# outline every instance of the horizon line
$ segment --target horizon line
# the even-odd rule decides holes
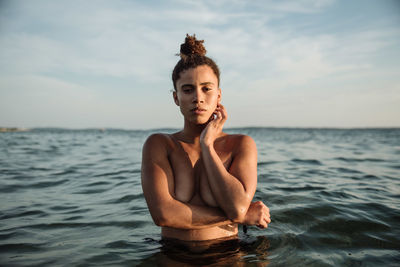
[[[182,129],[179,127],[166,127],[144,128],[134,128],[112,127],[63,127],[57,126],[19,127],[6,127],[0,126],[0,132],[19,132],[35,130],[43,130],[47,129],[60,130],[72,130],[70,131],[79,130],[97,130],[101,131],[112,130],[137,131],[177,130]],[[400,129],[400,126],[360,126],[344,127],[338,126],[335,127],[331,126],[233,126],[231,127],[225,127],[224,130],[249,129],[309,129],[344,130],[357,130],[388,129]]]

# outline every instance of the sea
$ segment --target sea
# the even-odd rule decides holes
[[[141,151],[144,142],[149,135],[156,132],[171,133],[177,129],[137,130],[109,129],[92,129],[76,130],[52,128],[35,128],[28,131],[0,133],[0,266],[273,266],[400,266],[400,128],[365,129],[265,128],[226,128],[227,133],[239,133],[251,136],[256,141],[258,152],[258,184],[254,199],[263,201],[270,209],[272,221],[267,229],[240,226],[239,240],[234,244],[224,243],[222,247],[211,248],[202,252],[187,251],[183,248],[173,250],[161,239],[160,228],[153,223],[144,199],[141,186]]]

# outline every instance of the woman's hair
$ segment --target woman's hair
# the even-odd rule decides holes
[[[172,73],[172,78],[175,90],[177,90],[176,83],[179,78],[182,71],[204,65],[208,66],[212,69],[218,80],[218,87],[220,80],[220,72],[218,67],[214,61],[210,57],[205,56],[206,50],[203,44],[204,40],[197,40],[194,34],[192,37],[187,34],[185,39],[185,43],[181,44],[180,50],[180,54],[179,54],[181,58],[176,65]]]

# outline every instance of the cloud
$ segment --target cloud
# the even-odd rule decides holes
[[[17,28],[26,29],[28,24],[23,25],[20,21],[8,30],[4,30],[0,38],[0,42],[3,49],[0,55],[3,62],[8,62],[7,70],[21,73],[59,72],[86,73],[92,75],[107,75],[117,77],[133,76],[138,79],[149,80],[156,78],[158,68],[154,69],[154,63],[152,59],[158,57],[165,58],[164,43],[162,38],[157,39],[158,32],[156,33],[144,25],[143,21],[149,20],[149,16],[131,6],[129,10],[111,8],[107,6],[90,8],[86,5],[77,7],[61,2],[59,6],[49,2],[40,9],[32,6],[32,13],[28,7],[21,8],[22,15],[28,13],[28,17],[41,21],[48,29],[41,31],[13,31]],[[37,14],[39,10],[47,15],[42,17]],[[159,65],[164,65],[165,60],[160,60]]]
[[[0,12],[0,78],[3,85],[0,91],[2,104],[13,96],[14,103],[33,92],[38,93],[38,87],[49,88],[42,98],[33,96],[34,106],[43,113],[37,112],[32,108],[24,113],[44,121],[54,107],[51,100],[58,96],[69,101],[62,102],[66,112],[58,115],[68,117],[67,110],[76,115],[75,120],[80,121],[78,111],[93,114],[91,122],[116,125],[116,116],[120,125],[141,125],[157,127],[158,123],[149,113],[139,114],[149,105],[167,125],[177,125],[176,110],[171,101],[168,90],[172,88],[170,73],[178,58],[174,56],[187,33],[194,33],[205,42],[209,55],[216,60],[222,71],[223,100],[233,103],[229,123],[236,126],[248,123],[263,125],[289,125],[297,122],[290,119],[290,115],[305,114],[296,121],[318,125],[325,119],[321,116],[313,118],[317,110],[328,112],[329,101],[342,101],[334,95],[347,91],[349,99],[343,110],[350,110],[351,99],[361,107],[372,99],[379,99],[381,105],[394,105],[385,97],[396,98],[392,91],[399,79],[395,78],[397,54],[393,52],[399,44],[400,31],[391,23],[367,23],[342,31],[327,26],[323,18],[327,11],[336,10],[340,2],[311,0],[291,1],[189,1],[177,0],[168,2],[154,2],[116,1],[111,4],[107,1],[87,2],[56,2],[50,1],[19,3],[10,1]],[[374,96],[362,102],[357,96],[365,85],[364,78],[377,84],[386,80],[391,81],[383,88],[371,87],[369,95]],[[74,97],[69,92],[82,93],[83,102],[73,102]],[[262,115],[249,119],[242,110],[250,110]],[[111,112],[105,113],[102,108],[111,98]],[[276,120],[264,120],[266,114],[272,114]],[[17,114],[8,104],[7,112]],[[21,116],[15,116],[15,121],[22,120]],[[377,97],[383,89],[383,97]],[[67,123],[72,126],[74,118]],[[24,85],[14,80],[25,81]],[[130,118],[127,113],[136,114]],[[82,120],[81,125],[89,122]]]

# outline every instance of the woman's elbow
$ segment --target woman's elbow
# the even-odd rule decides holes
[[[250,205],[251,200],[249,196],[247,194],[245,198],[245,199],[235,205],[232,205],[226,214],[228,218],[232,221],[236,223],[243,223],[243,222],[245,219],[248,209]]]
[[[247,209],[243,207],[239,207],[231,210],[227,215],[228,219],[235,223],[242,223],[244,220],[246,215]]]
[[[162,213],[158,213],[156,214],[151,214],[152,216],[153,221],[157,226],[162,227],[169,226],[168,216],[164,216],[166,215]]]
[[[160,218],[156,217],[158,218],[153,218],[154,223],[158,226],[161,227],[167,226],[167,223],[164,219]]]

